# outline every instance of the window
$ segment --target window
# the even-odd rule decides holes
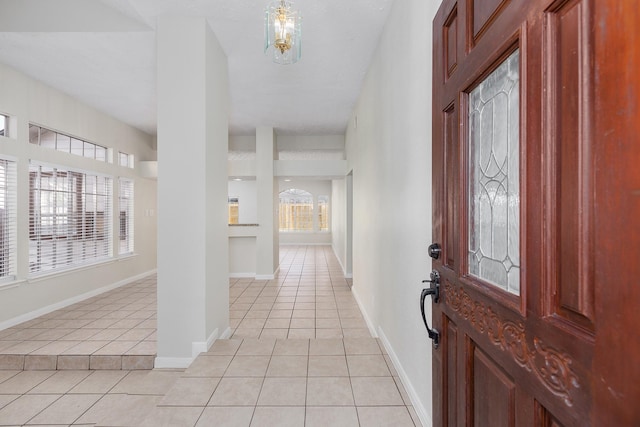
[[[322,196],[318,196],[318,225],[320,231],[329,231],[329,223],[328,218],[329,214],[328,211],[329,201],[329,197],[325,195],[320,195]]]
[[[119,181],[119,227],[120,227],[119,234],[120,245],[119,246],[119,254],[131,254],[134,250],[134,183],[132,180],[121,178]]]
[[[134,168],[133,155],[122,152],[119,152],[118,160],[118,164],[121,166],[131,168]]]
[[[228,224],[239,224],[239,199],[236,197],[228,197]]]
[[[107,162],[107,148],[102,146],[85,141],[32,124],[29,124],[29,142],[33,144],[83,157],[89,158],[104,162]]]
[[[11,279],[15,278],[16,270],[16,252],[17,230],[17,212],[16,191],[17,187],[16,178],[16,163],[8,160],[0,159],[0,280],[9,278]]]
[[[303,190],[295,189],[290,189],[281,192],[279,197],[280,201],[279,206],[279,227],[280,231],[313,231],[313,196],[309,193]]]
[[[0,136],[4,136],[7,137],[8,135],[8,126],[9,120],[8,116],[0,114]]]
[[[111,203],[112,181],[109,177],[67,170],[61,168],[41,165],[32,162],[29,167],[29,270],[31,274],[70,268],[109,257],[112,245],[112,210]]]

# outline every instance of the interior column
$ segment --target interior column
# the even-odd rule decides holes
[[[187,367],[200,351],[206,351],[215,339],[228,332],[228,293],[227,159],[228,141],[228,88],[227,59],[205,18],[191,17],[161,16],[157,22],[158,210],[158,351],[155,367]]]
[[[279,194],[278,181],[274,169],[274,162],[277,158],[277,140],[273,127],[258,127],[256,131],[256,175],[258,222],[259,226],[256,242],[256,279],[263,280],[273,279],[278,270],[279,262],[279,221],[278,214]]]

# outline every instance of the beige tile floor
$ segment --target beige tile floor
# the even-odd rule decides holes
[[[210,426],[412,426],[420,424],[388,356],[379,341],[371,337],[333,253],[329,247],[295,246],[281,248],[281,268],[278,277],[273,281],[230,280],[231,339],[216,341],[210,351],[201,354],[187,370],[124,370],[124,359],[115,370],[103,365],[91,366],[91,357],[110,343],[136,342],[130,349],[145,343],[155,349],[155,328],[139,327],[155,321],[155,283],[155,278],[150,278],[109,293],[76,305],[75,311],[105,311],[104,316],[70,323],[82,319],[66,309],[55,315],[37,319],[14,330],[12,334],[33,329],[70,329],[77,339],[82,329],[101,329],[96,335],[115,328],[120,335],[106,339],[64,340],[65,336],[38,341],[39,334],[0,340],[13,343],[48,341],[41,348],[58,342],[81,341],[74,346],[95,341],[108,341],[97,350],[86,347],[92,353],[69,356],[88,356],[89,366],[81,366],[82,370],[60,370],[60,354],[57,359],[58,369],[24,370],[32,354],[25,343],[21,368],[0,370],[0,425]],[[126,322],[127,327],[110,327],[123,319],[137,319],[135,312],[144,312],[139,323]],[[100,318],[105,320],[101,328],[84,328]],[[136,328],[154,330],[148,335],[133,333]],[[108,349],[120,348],[114,343]],[[130,339],[116,340],[124,335]],[[99,309],[88,304],[100,304]]]
[[[112,371],[0,371],[0,425],[197,426],[307,426],[420,426],[419,421],[388,357],[375,338],[313,339],[247,339],[217,340],[209,352],[201,354],[188,369],[181,371],[164,370]]]
[[[99,369],[152,369],[156,351],[156,297],[157,277],[154,275],[13,327],[0,331],[0,369],[38,370]],[[282,246],[281,251],[281,265],[276,280],[258,281],[251,279],[230,279],[230,324],[235,338],[323,338],[366,337],[370,334],[336,258],[329,246]]]
[[[250,279],[232,279],[230,290],[230,325],[234,330],[233,338],[322,338],[371,337],[369,331],[342,271],[337,259],[329,246],[281,246],[280,251],[281,257],[280,270],[276,279],[268,281],[258,281]]]
[[[152,369],[156,351],[156,276],[152,276],[102,294],[4,330],[0,331],[0,369],[38,370],[75,369]]]

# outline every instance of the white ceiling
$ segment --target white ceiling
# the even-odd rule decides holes
[[[274,126],[279,134],[342,134],[361,89],[364,78],[393,0],[298,0],[295,4],[304,17],[302,58],[297,64],[285,66],[275,64],[263,54],[264,16],[266,0],[0,0],[0,61],[150,134],[156,134],[156,87],[155,19],[158,15],[173,14],[207,17],[228,58],[231,100],[230,133],[237,135],[254,135],[256,126]]]

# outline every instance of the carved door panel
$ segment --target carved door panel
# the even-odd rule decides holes
[[[638,41],[636,27],[640,13],[634,1],[621,0],[444,0],[434,21],[433,148],[433,236],[442,249],[434,253],[433,267],[440,275],[439,303],[432,303],[434,328],[438,331],[439,344],[434,351],[434,426],[551,426],[640,425],[640,362],[640,338],[636,329],[640,322],[640,286],[635,285],[640,270],[640,168],[628,159],[640,160],[638,108]]]

